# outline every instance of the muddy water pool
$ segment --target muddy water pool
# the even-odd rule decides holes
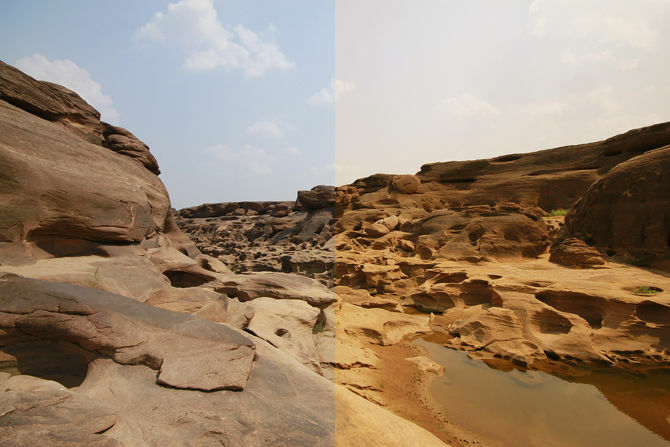
[[[437,406],[452,423],[484,436],[504,446],[535,447],[593,447],[670,446],[670,371],[642,376],[607,372],[593,372],[579,377],[577,383],[538,371],[501,371],[491,368],[482,361],[468,358],[465,353],[446,348],[439,344],[420,339],[414,342],[428,351],[428,356],[445,367],[445,374],[430,381],[429,390]]]

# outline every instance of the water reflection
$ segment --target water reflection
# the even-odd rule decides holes
[[[481,361],[469,359],[465,353],[448,349],[425,340],[416,340],[415,343],[427,349],[431,358],[445,367],[445,374],[432,382],[430,391],[451,422],[492,439],[500,441],[502,445],[537,447],[568,447],[589,446],[626,447],[639,445],[647,447],[670,446],[670,424],[668,420],[670,413],[670,373],[659,373],[641,377],[609,373],[595,372],[579,377],[580,384],[537,371],[524,372],[516,370],[505,372],[492,369]]]

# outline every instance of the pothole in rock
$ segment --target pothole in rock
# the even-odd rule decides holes
[[[14,344],[2,347],[0,351],[0,372],[7,372],[13,375],[28,375],[58,382],[69,388],[80,386],[83,382],[87,374],[89,361],[84,351],[75,345],[67,342],[56,342],[48,340],[39,340]]]
[[[653,286],[644,285],[633,288],[628,290],[630,291],[636,295],[641,296],[652,296],[658,293],[663,292],[663,289]]]
[[[208,282],[212,281],[213,277],[199,273],[176,270],[167,270],[162,273],[169,279],[172,286],[180,288],[197,287]]]

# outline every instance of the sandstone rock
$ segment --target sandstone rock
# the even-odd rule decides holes
[[[349,369],[357,367],[375,367],[379,359],[378,355],[373,351],[367,348],[363,347],[359,341],[348,337],[344,340],[341,338],[335,338],[334,349],[332,352],[332,358],[328,359],[328,362],[339,369]]]
[[[399,219],[397,216],[393,215],[385,218],[380,221],[376,222],[383,225],[387,227],[389,231],[394,231],[397,227],[399,223]]]
[[[312,279],[290,274],[270,272],[261,272],[260,273],[233,275],[219,275],[219,282],[214,285],[214,289],[220,293],[224,293],[231,297],[239,298],[242,302],[261,297],[268,297],[278,299],[292,299],[305,301],[312,306],[322,309],[335,302],[337,297],[324,286]]]
[[[670,254],[670,197],[667,193],[670,189],[670,147],[665,147],[642,154],[616,166],[597,182],[591,186],[582,199],[571,208],[564,222],[569,234],[576,236],[591,244],[623,253],[631,253],[636,255],[647,254],[660,257]]]
[[[220,322],[227,322],[228,318],[226,297],[212,290],[200,287],[190,287],[188,288],[164,288],[153,293],[145,303],[164,309],[182,313],[192,314],[211,321]]]
[[[389,233],[389,228],[381,223],[371,223],[373,224],[368,224],[364,226],[364,230],[367,235],[371,237],[380,237],[385,235]]]
[[[414,244],[412,242],[405,239],[400,239],[398,242],[398,246],[402,249],[411,252],[413,252],[415,248]]]
[[[159,371],[156,381],[178,387],[204,390],[225,389],[243,389],[248,378],[254,356],[254,345],[233,330],[222,327],[215,332],[217,339],[209,341],[202,336],[215,329],[202,319],[199,325],[185,316],[146,306],[134,300],[97,291],[64,284],[50,283],[20,278],[5,277],[0,282],[0,328],[10,334],[16,329],[27,335],[73,343],[84,349],[88,355],[104,354],[120,364],[143,364]],[[148,325],[145,319],[151,319],[154,325]],[[190,321],[191,327],[179,326]],[[185,368],[188,363],[192,369]]]
[[[138,254],[113,257],[85,256],[40,259],[32,264],[20,266],[2,266],[1,271],[42,280],[65,283],[92,288],[117,294],[141,301],[147,300],[152,294],[170,287],[170,281],[157,270],[151,262]]]
[[[500,202],[512,202],[525,206],[538,206],[545,210],[561,208],[567,209],[586,192],[590,185],[616,165],[640,154],[670,144],[670,122],[633,130],[599,142],[570,146],[523,154],[512,154],[486,160],[433,163],[424,165],[417,175],[421,180],[424,199],[421,204],[431,204],[435,210],[440,200],[456,205],[465,204],[494,204]]]
[[[522,326],[521,322],[514,312],[508,309],[502,308],[492,307],[482,314],[460,321],[455,322],[450,328],[451,333],[456,335],[464,342],[476,349],[484,348],[496,339],[522,339]]]
[[[346,303],[342,303],[337,319],[338,331],[342,331],[347,335],[369,340],[372,344],[388,345],[397,343],[404,338],[414,335],[429,333],[428,318],[415,315],[407,315],[376,308],[365,309]],[[343,339],[338,334],[336,338]]]
[[[406,194],[414,194],[418,192],[420,188],[421,184],[420,180],[416,176],[410,175],[403,175],[399,176],[395,176],[392,181],[392,185],[395,190],[401,193]]]
[[[247,327],[248,331],[265,340],[274,346],[294,357],[300,362],[317,373],[322,373],[312,334],[315,325],[320,311],[303,301],[293,300],[280,300],[260,297],[246,303],[254,313]]]
[[[88,104],[75,93],[57,84],[36,80],[17,69],[0,61],[0,100],[13,105],[45,120],[55,122],[69,130],[74,134],[93,144],[100,144],[102,140],[102,126],[100,120],[100,113]]]
[[[378,446],[401,446],[418,445],[428,447],[443,447],[447,445],[425,430],[418,430],[416,425],[389,412],[347,391],[342,386],[336,386],[335,391],[336,403],[338,410],[335,429],[338,434],[335,445],[339,447],[366,447],[370,439],[374,439],[374,444]],[[366,414],[365,418],[360,419],[355,416],[359,414]]]
[[[0,100],[0,169],[3,173],[0,182],[0,200],[5,204],[0,219],[0,240],[8,242],[35,241],[57,237],[119,243],[137,242],[163,230],[170,209],[169,198],[164,186],[156,176],[130,159],[97,145],[75,138],[58,124],[48,122]],[[90,166],[96,166],[95,175],[91,174]]]
[[[589,246],[580,239],[572,238],[568,238],[563,240],[559,243],[551,247],[551,253],[549,261],[564,265],[586,268],[605,264],[602,254],[597,250]]]
[[[303,207],[309,211],[330,207],[334,205],[335,201],[335,187],[323,185],[319,185],[308,191],[298,191],[298,201]]]
[[[416,364],[421,371],[432,373],[438,375],[442,375],[444,372],[444,367],[441,365],[433,361],[429,358],[424,356],[417,356],[405,359]]]
[[[101,433],[105,431],[116,424],[118,409],[67,389],[58,383],[29,376],[18,375],[0,380],[0,433],[3,445],[11,446],[30,445],[53,446],[70,446],[121,447],[123,444]]]
[[[103,140],[102,145],[107,148],[136,160],[154,174],[159,175],[160,171],[158,164],[155,158],[150,152],[148,146],[141,141],[134,135],[126,129],[118,127],[102,122],[102,130]]]

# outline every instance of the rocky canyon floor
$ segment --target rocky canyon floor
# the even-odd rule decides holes
[[[220,202],[173,211],[158,165],[147,145],[127,130],[101,122],[99,113],[73,92],[54,84],[38,81],[0,61],[0,445],[92,446],[508,446],[645,445],[670,444],[670,122],[634,130],[599,142],[481,160],[427,164],[416,174],[375,174],[344,186],[317,186],[283,202]]]

